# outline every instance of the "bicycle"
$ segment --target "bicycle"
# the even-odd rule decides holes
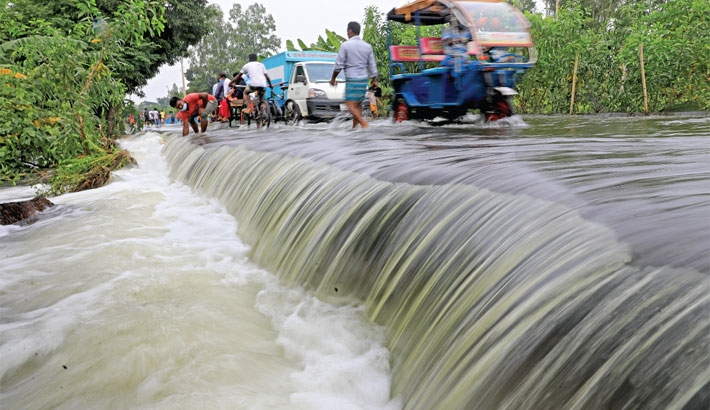
[[[269,128],[271,121],[271,115],[268,102],[264,99],[265,91],[265,87],[258,87],[256,93],[257,97],[256,114],[255,119],[257,128],[265,127]]]
[[[377,119],[380,114],[380,108],[382,104],[379,98],[381,95],[381,90],[378,88],[370,87],[365,94],[365,98],[361,103],[361,110],[363,118],[368,120]]]
[[[265,126],[268,128],[271,121],[270,111],[268,107],[268,102],[263,97],[265,93],[265,87],[258,87],[256,90],[245,96],[244,102],[244,106],[241,110],[241,122],[246,121],[248,127],[250,127],[252,120],[256,122],[257,129]]]
[[[289,99],[285,99],[285,90],[288,86],[288,82],[282,82],[273,87],[272,87],[270,95],[267,100],[268,100],[273,122],[282,121],[288,125],[297,125],[302,118],[300,109],[298,105],[295,101]],[[275,87],[279,87],[281,92],[279,93],[275,92]]]

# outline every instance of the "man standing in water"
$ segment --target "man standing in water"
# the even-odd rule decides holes
[[[192,93],[188,94],[182,99],[174,95],[170,100],[170,106],[178,110],[178,117],[182,117],[183,127],[183,136],[187,136],[189,133],[188,123],[197,135],[198,129],[195,119],[199,116],[201,129],[198,131],[204,133],[207,128],[209,115],[218,107],[217,99],[210,94],[203,92],[201,93]]]
[[[368,127],[367,121],[362,117],[361,104],[368,87],[368,78],[371,78],[372,87],[377,87],[377,79],[378,73],[372,46],[359,38],[360,30],[360,24],[353,21],[348,24],[347,29],[348,40],[342,44],[336,59],[335,66],[330,82],[330,86],[336,86],[336,77],[344,69],[346,80],[345,104],[353,117],[353,129],[359,124],[363,129]]]

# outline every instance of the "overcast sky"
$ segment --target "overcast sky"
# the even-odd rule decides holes
[[[285,51],[285,41],[301,39],[308,44],[315,42],[319,35],[325,35],[325,29],[333,31],[346,38],[346,28],[349,21],[363,22],[365,9],[368,5],[377,7],[383,15],[394,7],[398,7],[407,3],[412,0],[261,0],[259,1],[245,1],[239,2],[244,10],[251,4],[258,3],[264,6],[267,13],[274,17],[276,25],[276,35],[282,39],[282,47],[281,51]],[[168,88],[175,84],[181,86],[180,64],[173,66],[165,66],[161,68],[159,74],[148,82],[147,86],[143,90],[146,95],[145,100],[154,101],[159,97],[166,97]],[[211,0],[210,3],[218,4],[226,16],[236,1],[228,0]],[[139,103],[142,99],[132,96],[135,101]],[[233,67],[235,71],[242,67]]]

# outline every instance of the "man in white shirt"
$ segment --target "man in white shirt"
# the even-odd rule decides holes
[[[257,61],[257,54],[249,54],[249,62],[245,64],[238,74],[229,82],[230,86],[236,86],[241,78],[245,75],[249,77],[249,81],[245,90],[244,93],[248,94],[255,91],[259,91],[259,101],[262,101],[264,93],[263,93],[268,81],[268,86],[273,89],[272,84],[267,72],[266,68],[263,63]]]

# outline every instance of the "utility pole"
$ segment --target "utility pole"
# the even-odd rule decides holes
[[[181,71],[182,85],[183,99],[186,95],[186,91],[185,78],[183,64],[183,58],[181,58],[180,61],[181,67]]]

